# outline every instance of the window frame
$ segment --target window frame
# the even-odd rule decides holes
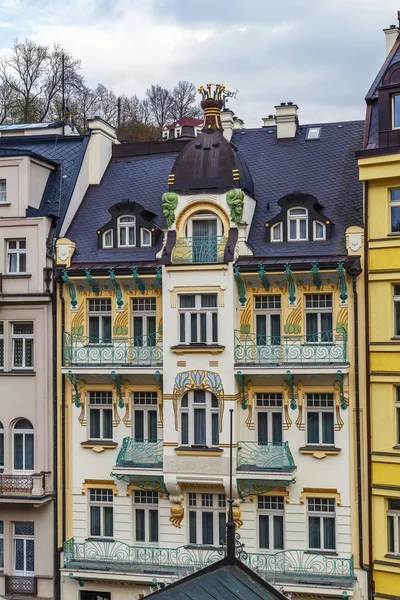
[[[6,239],[7,249],[7,267],[6,271],[8,275],[16,276],[22,274],[27,274],[27,257],[26,238],[17,238],[13,239]],[[16,255],[17,267],[15,271],[10,270],[10,260],[12,255]],[[25,262],[25,267],[22,271],[21,266],[21,255],[24,256]],[[10,248],[10,243],[15,243],[17,248]],[[20,248],[21,241],[25,244],[25,248]]]
[[[141,227],[140,230],[140,243],[141,247],[152,247],[152,234],[151,230],[147,228]],[[150,243],[145,243],[143,237],[144,232],[148,233],[150,237]]]
[[[287,212],[287,236],[288,242],[295,242],[308,241],[309,236],[308,227],[308,209],[303,206],[294,206],[289,208]],[[301,227],[300,222],[305,220],[306,228],[306,237],[300,237]],[[294,238],[291,237],[291,231],[290,224],[293,220],[296,224],[296,237]],[[294,215],[290,214],[295,210],[302,210],[306,214],[298,215]]]
[[[400,282],[399,284],[395,283],[397,284],[393,284],[393,294],[392,296],[393,300],[393,337],[396,338],[400,338]],[[397,317],[396,312],[398,310],[399,314],[398,318],[399,324],[399,328],[396,333]],[[396,288],[398,288],[398,295],[396,292]],[[398,305],[398,309],[396,309],[396,305]]]
[[[256,414],[256,422],[255,426],[258,445],[265,445],[271,443],[283,443],[283,394],[275,392],[257,392],[255,395],[254,402]],[[261,439],[260,422],[259,414],[267,413],[267,432],[266,440]],[[274,431],[273,416],[275,414],[280,414],[280,440],[275,439]]]
[[[34,321],[13,321],[11,324],[12,352],[12,370],[28,370],[32,371],[34,368]],[[18,367],[15,363],[16,350],[16,346],[15,341],[22,339],[22,365]],[[17,325],[32,325],[32,333],[14,333],[14,327]],[[30,354],[31,352],[31,364],[29,365],[26,364],[26,357],[27,353],[26,349],[28,340],[32,340]]]
[[[209,346],[218,344],[218,294],[214,292],[201,292],[194,294],[179,294],[178,298],[179,302],[178,315],[178,334],[179,344],[186,345],[205,345]],[[206,296],[215,296],[215,305],[202,307],[202,298]],[[181,307],[181,298],[194,297],[194,307]],[[196,315],[196,340],[192,342],[192,321],[194,321],[191,315]],[[205,314],[206,328],[206,332],[205,341],[201,341],[202,335],[202,314]]]
[[[391,117],[392,130],[396,130],[400,129],[400,123],[397,127],[395,124],[395,98],[398,97],[400,102],[400,93],[394,93],[392,94],[391,95]]]
[[[218,398],[208,390],[194,389],[196,390],[190,390],[183,395],[180,402],[180,442],[182,447],[203,448],[218,448],[220,441],[219,437],[220,429],[220,415]],[[205,410],[205,443],[196,443],[195,432],[195,410]],[[199,392],[204,393],[205,402],[201,402],[195,397],[199,398]],[[213,423],[217,422],[217,427],[213,431]],[[213,415],[217,415],[216,419]]]
[[[257,346],[267,345],[267,340],[269,339],[272,345],[280,345],[282,332],[282,295],[278,294],[263,295],[254,295],[254,330],[256,334],[256,342]],[[271,317],[279,315],[279,336],[272,336],[272,330]],[[265,335],[259,332],[258,317],[265,317]],[[262,306],[263,302],[267,306]],[[257,306],[258,302],[261,306]]]
[[[114,242],[113,238],[114,236],[114,232],[112,228],[110,228],[103,232],[102,237],[102,248],[105,249],[113,248],[114,246]],[[110,244],[106,244],[106,238],[107,234],[111,234],[111,242]]]
[[[387,551],[388,555],[395,557],[400,557],[400,507],[392,509],[390,507],[390,501],[399,501],[399,498],[387,498],[387,509],[386,513],[387,517]],[[389,524],[390,521],[393,521],[392,529],[393,531],[393,550],[390,549],[390,545]]]
[[[307,129],[305,139],[307,141],[315,141],[320,139],[321,138],[322,126],[320,125],[314,125],[316,126],[311,126],[307,127]],[[312,130],[317,132],[315,136],[311,135]]]
[[[227,506],[226,494],[194,492],[188,492],[186,498],[188,521],[187,529],[188,545],[201,545],[207,547],[220,547],[224,543],[226,534]],[[203,541],[204,537],[203,524],[203,513],[213,513],[213,543]],[[220,521],[222,513],[224,516],[224,533],[223,540],[218,540],[217,545],[214,540],[220,538]],[[191,537],[193,520],[195,524],[196,541],[192,541]],[[211,496],[212,505],[206,505],[210,500]],[[195,515],[195,520],[191,515],[191,513]],[[192,503],[195,498],[195,504]]]
[[[132,298],[131,306],[132,324],[132,336],[135,346],[148,346],[155,347],[157,343],[157,305],[156,298],[152,296],[142,298]],[[142,334],[135,337],[135,326],[134,328],[135,319],[141,319],[141,324]],[[148,331],[152,328],[149,326],[149,319],[154,319],[154,331]],[[150,308],[146,306],[147,303],[155,308]],[[141,343],[136,343],[141,340]]]
[[[314,220],[313,223],[313,240],[316,241],[325,241],[326,239],[326,225],[322,221]],[[323,236],[321,237],[317,237],[317,225],[321,225],[321,226],[323,230]]]
[[[320,393],[305,393],[305,400],[306,424],[306,446],[312,446],[335,447],[335,430],[334,425],[335,405],[333,393],[328,393],[324,392]],[[311,413],[318,413],[318,442],[309,442],[309,426],[308,415]],[[327,413],[332,415],[332,442],[327,442],[323,441],[323,428],[324,420],[322,415]],[[324,406],[320,404],[324,402],[329,403],[329,406]],[[318,403],[321,405],[312,405],[311,402]]]
[[[133,391],[131,397],[132,421],[132,437],[136,442],[153,443],[157,442],[158,403],[158,393],[154,391]],[[143,436],[136,436],[136,429],[137,425],[136,421],[138,412],[143,412],[143,419],[142,423],[143,429]],[[155,438],[150,437],[151,428],[150,413],[154,412],[156,416],[155,429]]]
[[[5,322],[4,321],[0,321],[0,371],[4,371],[4,361],[5,357],[4,352],[5,348],[4,347],[4,326]]]
[[[257,547],[260,552],[267,550],[276,551],[285,550],[285,500],[284,496],[274,495],[269,495],[267,496],[258,496],[257,501]],[[268,546],[261,546],[261,517],[268,517]],[[282,547],[276,546],[275,533],[275,523],[281,523]],[[270,504],[270,507],[266,506],[260,507],[260,503],[266,505]],[[277,506],[276,508],[271,505],[275,502]]]
[[[331,552],[335,553],[337,549],[337,504],[335,498],[325,497],[307,497],[307,538],[308,542],[307,547],[309,551],[316,551]],[[312,547],[310,543],[311,522],[310,518],[319,518],[319,534],[321,547],[319,548]],[[334,548],[327,548],[326,544],[324,528],[324,521],[326,518],[334,521]],[[322,511],[314,510],[310,510],[310,502],[320,501],[321,506],[331,507],[333,506],[334,511],[328,510]]]
[[[400,226],[398,230],[394,230],[393,228],[392,217],[392,208],[399,208],[400,211],[400,196],[399,199],[393,199],[392,197],[393,193],[397,191],[400,193],[400,188],[389,188],[389,217],[390,231],[390,235],[400,235]]]
[[[278,223],[274,224],[271,228],[270,235],[270,239],[272,243],[276,243],[283,242],[283,223],[284,222],[280,221]],[[274,232],[275,230],[279,230],[279,237],[278,239],[274,239]]]
[[[13,474],[33,474],[35,470],[35,432],[34,427],[30,420],[23,418],[18,418],[14,423],[12,429],[12,470]],[[17,435],[22,435],[22,459],[23,469],[17,469],[15,466],[15,454],[16,450],[15,437]],[[26,468],[27,459],[27,455],[26,438],[28,435],[32,436],[32,469]],[[31,428],[25,428],[17,429],[16,426],[19,423],[25,420],[31,424]]]
[[[4,470],[4,463],[5,455],[4,457],[5,441],[5,434],[4,427],[2,421],[0,421],[0,472],[1,474]]]
[[[153,546],[158,546],[160,534],[159,509],[159,505],[158,492],[152,491],[136,490],[133,495],[133,527],[135,543],[139,545]],[[144,511],[144,540],[138,540],[138,533],[137,529],[138,523],[138,516],[137,511]],[[157,512],[157,540],[150,540],[151,518],[151,512]]]
[[[29,577],[34,576],[35,562],[35,550],[34,527],[34,522],[30,521],[13,521],[13,571],[15,575]],[[23,540],[23,553],[24,569],[22,570],[16,568],[17,546],[17,540]],[[33,526],[33,534],[16,534],[16,525],[20,523],[31,523]],[[32,550],[33,548],[33,570],[31,571],[26,568],[27,566],[28,541],[33,541]]]
[[[137,243],[136,218],[134,215],[133,215],[124,214],[119,216],[117,220],[117,244],[119,248],[131,248],[136,247]],[[128,243],[122,244],[121,241],[121,230],[125,229],[125,241],[129,241],[129,229],[133,229],[134,243],[132,244]],[[130,221],[124,222],[121,220],[126,218],[132,219]]]
[[[3,572],[4,568],[4,521],[0,519],[0,572]]]
[[[113,500],[114,493],[113,489],[107,488],[88,488],[88,534],[89,538],[101,539],[102,538],[112,539],[114,536],[114,504]],[[92,511],[91,509],[96,507],[100,508],[99,515],[100,513],[100,534],[92,534]],[[112,534],[108,536],[105,532],[105,509],[111,507],[112,511]],[[98,493],[104,494],[107,499],[102,498],[99,500],[92,498],[92,492],[95,492],[94,496]]]
[[[112,330],[112,301],[111,297],[103,297],[99,298],[87,298],[87,309],[88,331],[89,334],[88,339],[88,345],[110,345],[113,343]],[[90,335],[90,326],[91,318],[98,318],[98,328],[99,334],[98,338]],[[110,337],[109,342],[104,335],[104,318],[110,318]],[[109,303],[110,308],[106,310],[105,309],[97,310],[92,310],[90,306],[96,306],[96,303],[100,303],[107,300],[107,304]],[[92,341],[93,338],[98,340],[96,341]]]
[[[400,447],[400,386],[395,386],[395,412],[396,434],[396,441],[395,446]]]
[[[111,391],[88,391],[88,439],[98,441],[102,440],[113,441],[113,395]],[[98,423],[99,427],[99,436],[92,436],[92,420],[94,411],[99,411],[99,419]],[[104,412],[110,413],[111,421],[111,437],[106,437],[104,434],[106,428]],[[103,402],[107,398],[109,402]],[[95,402],[95,400],[99,400],[101,402]],[[99,394],[98,398],[94,397]]]
[[[218,215],[211,211],[206,211],[204,212],[200,212],[192,214],[188,220],[185,227],[186,236],[190,238],[196,237],[193,233],[193,222],[196,221],[207,220],[211,221],[216,221],[217,225],[216,230],[216,237],[223,235],[223,228],[221,220]]]
[[[306,343],[330,344],[334,344],[333,337],[333,293],[306,293],[304,296],[304,312]],[[316,313],[317,317],[317,331],[314,333],[308,333],[308,322],[307,315]],[[331,318],[331,329],[326,330],[322,330],[322,314],[330,314]],[[318,296],[318,306],[306,306],[309,298],[312,305]],[[321,306],[321,299],[325,297],[325,306]],[[330,305],[326,306],[327,302],[330,298]],[[322,334],[325,334],[326,339],[322,339]],[[314,339],[311,338],[315,335]]]
[[[7,180],[5,179],[0,179],[0,205],[10,204],[7,201]]]

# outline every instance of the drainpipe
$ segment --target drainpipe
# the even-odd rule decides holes
[[[61,410],[61,479],[62,501],[62,542],[60,551],[62,552],[63,544],[66,540],[66,454],[65,413],[65,377],[62,373]],[[65,319],[65,302],[63,294],[63,281],[60,281],[59,286],[59,295],[61,302],[61,336],[62,344],[64,339]]]
[[[53,379],[52,385],[53,389],[53,484],[54,488],[53,511],[54,537],[54,600],[59,600],[60,596],[60,555],[58,547],[58,528],[59,524],[58,505],[58,435],[57,376],[57,329],[56,306],[56,283],[54,275],[54,260],[53,263],[53,284],[51,297],[52,299],[52,341],[53,371],[52,375]]]

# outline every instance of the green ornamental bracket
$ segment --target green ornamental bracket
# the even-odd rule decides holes
[[[338,370],[336,373],[338,382],[340,387],[341,400],[340,405],[341,410],[346,410],[348,406],[344,395],[344,376],[341,370]]]
[[[138,268],[132,267],[132,276],[135,283],[137,287],[142,294],[144,294],[146,287],[144,283],[139,277],[137,269]]]
[[[244,192],[240,189],[236,188],[228,191],[226,195],[226,200],[228,205],[230,209],[230,220],[236,224],[242,223],[243,218],[244,198],[245,197]]]
[[[67,376],[71,383],[74,389],[75,395],[74,403],[77,408],[81,407],[81,403],[79,391],[79,377],[73,374],[72,371],[67,371]]]
[[[115,371],[111,371],[111,377],[115,387],[117,391],[118,399],[118,405],[121,410],[124,406],[124,400],[122,392],[122,375],[118,374],[118,376]]]
[[[282,487],[286,487],[295,481],[292,479],[287,479],[286,481],[280,480],[257,480],[237,479],[237,488],[240,499],[243,500],[247,497],[252,496],[261,496],[278,488]]]
[[[141,489],[149,491],[156,491],[165,495],[169,498],[169,492],[168,492],[164,483],[163,477],[158,476],[124,475],[118,474],[111,471],[110,476],[114,477],[118,480],[124,481],[128,484],[133,485]]]
[[[162,269],[161,267],[157,267],[156,272],[156,279],[160,287],[162,288]]]
[[[287,378],[287,382],[289,386],[291,402],[290,400],[290,407],[292,410],[296,410],[297,406],[294,390],[294,379],[293,375],[289,369],[286,373]]]
[[[114,287],[116,294],[116,298],[117,306],[118,308],[122,308],[123,304],[122,293],[121,288],[116,278],[114,269],[109,269],[109,274],[110,280]]]
[[[155,375],[159,388],[163,393],[163,375],[159,372],[161,371],[155,371]]]
[[[313,282],[315,286],[319,291],[320,289],[322,284],[322,280],[320,275],[319,273],[318,264],[315,262],[311,264],[311,269]]]
[[[258,274],[263,287],[268,292],[270,288],[270,280],[266,274],[264,265],[260,264]]]
[[[96,296],[98,296],[99,292],[99,286],[97,282],[92,277],[90,269],[86,269],[85,272],[85,277],[88,284]]]
[[[171,227],[175,221],[175,211],[178,205],[178,195],[174,192],[167,192],[162,195],[162,210],[166,220],[168,228],[172,228]]]
[[[295,282],[290,266],[290,264],[286,264],[285,267],[285,274],[287,281],[288,285],[289,299],[290,304],[294,304],[296,301],[296,287]]]
[[[241,392],[241,407],[244,411],[248,408],[248,404],[247,397],[245,389],[244,376],[242,372],[238,371],[235,375],[237,379],[240,386]]]
[[[340,298],[342,303],[345,303],[348,297],[347,292],[346,275],[345,270],[343,264],[343,262],[339,262],[338,265],[337,269],[339,280],[339,284]]]
[[[234,274],[238,290],[239,298],[240,303],[242,306],[246,304],[246,290],[244,281],[240,273],[240,271],[239,267],[235,266],[234,269]]]
[[[71,308],[76,308],[78,302],[77,301],[77,296],[75,287],[71,280],[70,280],[67,272],[64,268],[62,272],[62,277],[63,281],[67,284],[69,290],[70,298]]]

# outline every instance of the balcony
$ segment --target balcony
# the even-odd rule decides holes
[[[260,443],[256,441],[239,441],[237,452],[237,471],[260,472],[293,472],[296,468],[295,463],[289,447],[288,442],[274,443]]]
[[[5,595],[9,596],[14,595],[18,595],[37,596],[37,578],[33,576],[5,576]]]
[[[214,263],[223,263],[225,247],[228,239],[224,236],[209,235],[211,236],[205,236],[183,237],[177,238],[172,255],[172,263],[175,264]]]
[[[28,475],[0,474],[0,494],[4,495],[13,494],[21,495],[22,494],[32,494],[33,486],[33,479],[32,475]]]
[[[163,349],[161,343],[161,336],[158,334],[153,334],[132,338],[113,338],[108,340],[103,343],[93,343],[92,338],[65,332],[64,337],[63,362],[64,366],[69,367],[97,367],[101,366],[114,367],[123,367],[127,366],[138,367],[158,367],[162,366],[163,358]]]
[[[223,556],[216,548],[197,546],[182,546],[175,548],[165,548],[142,546],[130,546],[120,541],[91,540],[81,543],[76,543],[73,538],[64,543],[64,569],[71,569],[109,571],[153,575],[161,574],[172,575],[197,571],[220,560]],[[354,569],[353,558],[339,558],[302,550],[287,550],[274,553],[249,553],[242,560],[251,568],[271,582],[303,584],[307,585],[314,584],[344,588],[352,587],[354,583]]]
[[[163,465],[163,440],[158,440],[150,441],[146,440],[142,441],[127,437],[123,439],[122,446],[118,455],[116,463],[116,468],[127,468],[131,467],[138,468],[157,468],[161,469]]]
[[[347,331],[343,328],[301,336],[297,335],[277,336],[271,337],[235,330],[235,362],[237,366],[273,367],[318,366],[344,366],[348,364],[347,343]]]

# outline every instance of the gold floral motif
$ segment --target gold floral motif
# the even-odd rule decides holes
[[[171,504],[170,511],[171,515],[169,519],[173,526],[178,527],[176,528],[181,528],[181,523],[184,517],[184,509],[182,505],[177,503],[173,503],[175,504]]]
[[[199,389],[208,390],[215,395],[219,403],[220,429],[220,433],[222,430],[222,424],[224,408],[224,391],[221,378],[219,374],[214,372],[208,371],[192,370],[178,373],[175,379],[174,387],[172,396],[175,421],[175,428],[178,432],[178,421],[179,403],[183,395],[190,390]]]
[[[241,519],[241,510],[240,506],[236,505],[235,505],[232,507],[233,519],[235,525],[235,529],[236,529],[240,528],[243,524],[243,522]]]
[[[71,322],[71,333],[77,335],[83,335],[84,333],[84,303],[82,300],[79,306],[78,311],[75,313]]]

